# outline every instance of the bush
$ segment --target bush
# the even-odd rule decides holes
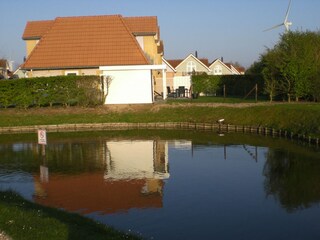
[[[204,74],[200,75],[196,75],[192,76],[193,91],[197,93],[203,93],[207,95],[217,95],[224,96],[224,87],[227,95],[230,96],[245,97],[258,83],[258,94],[263,96],[263,80],[262,76],[258,75],[211,75]]]
[[[103,104],[103,98],[100,85],[100,80],[99,76],[58,76],[54,77],[46,77],[25,79],[0,81],[0,107],[6,108],[10,106],[14,106],[22,108],[27,108],[31,106],[53,106],[54,104],[58,104],[66,106],[74,105],[83,106],[94,106]]]

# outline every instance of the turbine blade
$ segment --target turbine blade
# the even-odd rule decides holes
[[[290,0],[289,3],[285,18],[284,22],[285,24],[288,20],[289,13],[291,5],[291,1],[293,0]]]
[[[280,23],[282,24],[279,24],[270,28],[269,28],[265,30],[264,31],[264,32],[269,31],[282,26],[284,25],[284,23]]]

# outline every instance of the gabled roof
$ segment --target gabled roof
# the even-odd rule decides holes
[[[25,40],[35,39],[39,39],[50,29],[54,22],[54,20],[49,20],[45,21],[31,21],[27,22],[24,33],[23,34],[22,39]]]
[[[124,17],[124,20],[131,31],[134,35],[154,35],[159,34],[159,28],[157,18],[156,16],[152,16],[148,17],[149,16],[144,16],[142,17]]]
[[[244,67],[235,67],[235,68],[240,74],[244,74],[246,70]]]
[[[208,67],[209,67],[209,60],[204,58],[200,59],[197,60],[199,60],[205,65]]]
[[[209,63],[208,59],[202,58],[204,59],[200,59],[196,58],[193,54],[191,54],[184,59],[167,60],[166,61],[169,65],[175,69],[187,59],[192,56],[194,59],[202,65],[209,70],[208,67],[209,67]]]
[[[54,20],[51,27],[43,36],[22,67],[24,69],[48,69],[71,68],[125,65],[147,65],[149,63],[137,41],[126,24],[121,15],[113,15],[109,16],[66,17],[59,17]]]
[[[184,59],[177,59],[175,60],[166,60],[175,70],[176,68],[176,67],[182,63]]]
[[[192,54],[190,54],[184,59],[183,60],[183,61],[178,64],[175,68],[178,68],[182,63],[186,61],[190,58],[192,58],[205,68],[209,71],[210,71],[210,70],[206,64],[208,64],[208,59],[203,60],[205,59],[203,59],[201,60],[196,57]]]
[[[219,63],[225,67],[231,72],[232,72],[232,69],[226,64],[218,58],[219,59],[214,60],[209,66],[210,70],[214,64]]]
[[[176,72],[176,70],[169,62],[169,61],[164,58],[162,58],[162,60],[165,64],[166,65],[174,72]]]
[[[234,67],[231,63],[225,63],[231,70],[233,73],[240,75],[241,74],[238,69],[239,68]]]

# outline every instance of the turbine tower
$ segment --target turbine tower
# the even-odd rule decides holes
[[[292,22],[288,21],[289,11],[290,13],[291,1],[293,0],[289,0],[289,3],[287,11],[285,17],[284,22],[275,26],[272,27],[265,30],[264,29],[264,33],[265,31],[269,31],[279,27],[283,26],[285,27],[285,31],[288,32],[290,29],[291,24],[292,26]]]

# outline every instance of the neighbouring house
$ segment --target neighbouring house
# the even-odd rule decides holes
[[[210,75],[235,75],[244,74],[244,69],[235,67],[229,63],[224,63],[222,59],[215,59],[210,65],[208,59],[204,58],[199,58],[191,54],[184,59],[167,60],[163,57],[163,63],[166,67],[167,78],[167,91],[177,93],[173,96],[180,97],[190,97],[192,85],[191,80],[191,76],[196,74],[197,75],[204,73]]]
[[[12,75],[12,62],[7,61],[9,60],[4,59],[0,59],[0,79],[7,79],[11,77]]]
[[[208,73],[211,71],[208,67],[208,59],[199,59],[192,54],[189,54],[185,59],[167,60],[163,59],[163,63],[167,66],[167,86],[168,92],[175,92],[177,97],[190,97],[191,89],[191,75],[196,74]],[[168,69],[172,69],[171,71]]]
[[[24,78],[26,77],[26,73],[24,69],[23,71],[20,66],[15,70],[15,72],[13,74],[13,78],[19,79],[20,78]]]
[[[209,73],[210,69],[208,67],[208,63],[209,65],[208,59],[200,59],[196,57],[192,54],[189,54],[185,59],[175,60],[167,60],[171,65],[173,67],[176,69],[176,76],[189,76],[193,74]]]
[[[162,92],[166,92],[166,80],[165,67],[162,63],[163,49],[163,43],[160,39],[160,32],[157,17],[124,17],[120,15],[105,15],[101,16],[59,17],[53,20],[43,21],[31,21],[27,23],[22,37],[26,44],[26,62],[21,66],[21,70],[25,71],[27,77],[36,77],[64,75],[97,75],[102,77],[104,92],[107,93],[105,104],[127,104],[150,103],[154,102],[154,93],[155,85],[161,85]]]
[[[221,59],[216,59],[211,63],[209,67],[211,71],[210,75],[229,75],[240,74],[235,72],[230,68],[232,65],[224,63]]]

